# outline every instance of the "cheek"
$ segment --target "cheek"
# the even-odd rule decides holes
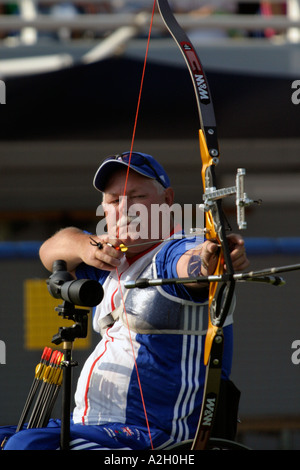
[[[115,225],[118,217],[117,208],[113,206],[106,206],[104,209],[105,216],[108,226],[113,225]]]

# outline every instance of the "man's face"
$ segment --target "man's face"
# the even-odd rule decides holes
[[[168,207],[172,205],[173,201],[173,192],[171,188],[166,189],[152,180],[139,174],[134,171],[130,171],[126,186],[125,185],[127,170],[122,168],[111,177],[106,186],[103,196],[103,206],[106,218],[108,235],[112,238],[118,238],[123,243],[128,246],[152,240],[157,240],[169,235],[170,232],[165,233],[164,227],[166,219],[162,225],[162,219],[168,218],[168,225],[171,230],[170,223],[169,213],[164,214],[156,217],[158,206],[163,207]],[[145,250],[149,246],[134,247],[127,251],[134,254]]]

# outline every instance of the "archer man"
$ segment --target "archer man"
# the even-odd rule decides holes
[[[194,437],[201,409],[205,372],[203,360],[205,335],[208,323],[208,284],[174,284],[144,289],[125,289],[124,282],[139,278],[167,278],[211,275],[216,267],[219,247],[215,242],[175,236],[177,228],[170,223],[170,233],[164,233],[162,216],[159,220],[155,238],[145,235],[137,241],[136,234],[137,225],[151,227],[151,208],[154,204],[172,206],[174,197],[167,173],[154,158],[146,154],[133,152],[129,159],[129,152],[106,158],[97,171],[94,180],[94,187],[104,194],[102,202],[107,224],[107,233],[94,235],[73,227],[63,229],[44,242],[40,250],[40,259],[50,272],[55,260],[65,260],[69,271],[77,278],[95,279],[102,284],[104,292],[103,301],[94,309],[93,328],[100,335],[98,344],[85,363],[78,381],[70,429],[70,449],[117,449],[144,450],[154,448],[166,449],[174,444]],[[15,427],[1,428],[2,437],[8,437],[4,449],[49,450],[60,449],[60,420],[51,420],[46,428],[22,430],[15,434]],[[231,307],[224,325],[224,347],[222,383],[231,387],[233,401],[237,407],[239,393],[230,380],[232,358],[233,312]],[[234,271],[242,271],[249,266],[243,239],[238,235],[232,234],[228,236]],[[228,415],[229,404],[224,403],[221,416],[222,433],[217,437],[234,438],[237,412]],[[137,204],[142,209],[136,220],[128,215],[132,206]],[[127,214],[123,214],[124,194],[126,194]]]

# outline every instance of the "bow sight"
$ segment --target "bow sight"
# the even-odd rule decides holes
[[[255,203],[260,205],[262,201],[260,200],[255,201],[249,198],[244,190],[244,178],[246,174],[246,170],[243,168],[238,168],[236,176],[236,186],[229,187],[227,188],[217,189],[214,187],[207,187],[203,196],[204,203],[198,206],[206,212],[210,211],[213,204],[216,200],[224,198],[236,194],[237,223],[240,230],[243,230],[247,228],[247,223],[245,219],[245,207]]]

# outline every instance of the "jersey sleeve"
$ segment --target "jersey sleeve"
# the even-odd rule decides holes
[[[76,269],[76,275],[77,279],[86,279],[95,280],[102,284],[103,284],[109,273],[108,271],[105,271],[95,268],[84,263],[81,263]]]
[[[158,278],[178,278],[177,269],[177,264],[180,257],[189,250],[196,247],[198,245],[203,242],[203,238],[194,237],[192,238],[184,238],[172,240],[161,249],[156,258],[156,266]],[[203,302],[207,301],[208,295],[208,288],[206,287],[195,289],[189,289],[183,284],[171,284],[163,286],[163,289],[171,295],[187,300],[190,300],[196,302]]]

